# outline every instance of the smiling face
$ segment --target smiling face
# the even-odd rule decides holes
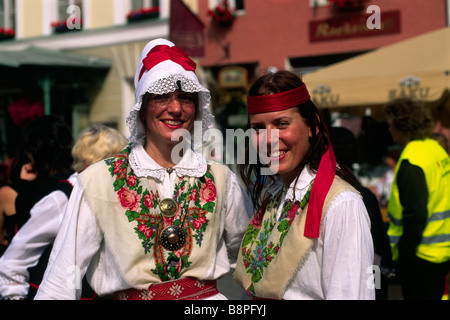
[[[146,147],[152,149],[161,151],[173,148],[179,141],[172,141],[172,136],[177,129],[184,129],[190,131],[193,126],[197,105],[197,94],[176,90],[176,91],[161,95],[151,94],[144,99],[141,111],[141,118],[146,128]]]
[[[304,119],[300,114],[298,108],[294,107],[282,111],[262,113],[249,115],[250,127],[256,130],[255,140],[253,143],[255,147],[260,146],[258,151],[261,158],[266,160],[268,157],[272,164],[278,165],[277,172],[281,177],[286,185],[289,185],[302,169],[305,157],[310,147],[309,139],[312,135],[311,130]],[[276,150],[278,147],[278,152],[271,153],[271,150]],[[265,143],[268,148],[260,148]],[[272,133],[274,129],[278,130],[276,134]],[[261,150],[264,153],[267,149],[267,154],[261,154]],[[273,140],[271,136],[276,138]]]

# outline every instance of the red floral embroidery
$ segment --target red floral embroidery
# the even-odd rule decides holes
[[[148,208],[149,208],[153,207],[154,195],[153,193],[149,193],[144,196],[144,205]]]
[[[140,224],[138,227],[138,231],[142,232],[146,238],[151,238],[153,235],[153,229],[149,227],[144,224]]]
[[[207,221],[206,217],[203,215],[199,217],[193,221],[193,226],[196,230],[200,230],[204,223],[208,222]]]
[[[128,156],[132,147],[130,143],[119,155],[104,160],[108,166],[111,176],[115,176],[113,186],[122,207],[126,210],[125,214],[130,222],[137,221],[137,225],[134,229],[141,240],[146,255],[153,248],[156,268],[151,271],[159,276],[163,281],[179,278],[182,269],[188,268],[191,263],[189,259],[194,239],[197,245],[201,247],[209,221],[207,217],[207,213],[214,213],[216,194],[215,182],[209,165],[205,175],[205,180],[196,179],[193,185],[187,184],[188,180],[181,176],[175,186],[173,199],[179,204],[176,215],[170,218],[161,216],[157,210],[160,198],[158,192],[146,189],[128,165]],[[180,251],[170,252],[166,258],[162,253],[163,249],[158,239],[159,234],[165,226],[181,224],[185,230],[187,238],[185,246]]]
[[[113,173],[115,174],[119,173],[122,169],[121,168],[123,161],[124,160],[117,160],[114,164],[114,169]]]
[[[214,183],[209,179],[207,179],[206,182],[206,184],[202,185],[200,192],[200,193],[202,200],[202,201],[207,202],[214,201],[216,197],[216,191]]]
[[[117,193],[119,197],[120,202],[123,208],[128,209],[132,211],[136,211],[139,209],[139,205],[141,200],[141,195],[138,195],[136,191],[127,189],[125,188],[121,188]]]
[[[291,225],[294,218],[297,212],[300,207],[300,203],[298,202],[294,202],[291,204],[291,208],[288,210],[287,214],[287,218],[290,220],[289,223]]]
[[[127,178],[127,181],[128,185],[133,186],[135,186],[137,181],[137,177],[133,175],[129,175]]]
[[[198,194],[197,189],[193,189],[192,192],[191,196],[190,196],[192,201],[195,201],[193,202],[197,201],[198,197]]]

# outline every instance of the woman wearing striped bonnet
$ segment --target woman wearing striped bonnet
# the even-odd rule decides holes
[[[134,300],[223,299],[216,286],[216,280],[228,272],[235,264],[238,250],[249,216],[251,205],[234,174],[224,165],[207,163],[201,153],[202,137],[196,130],[204,132],[213,126],[213,117],[209,111],[210,92],[199,83],[195,73],[196,64],[183,51],[167,40],[157,39],[148,43],[143,50],[135,76],[136,102],[126,120],[130,132],[129,145],[119,154],[90,166],[80,176],[79,183],[74,189],[61,231],[56,241],[52,260],[38,294],[38,299],[78,299],[80,290],[77,283],[67,283],[70,268],[77,270],[81,277],[86,274],[93,289],[101,296],[110,295],[117,299]]]

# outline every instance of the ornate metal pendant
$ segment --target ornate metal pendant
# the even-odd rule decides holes
[[[184,231],[180,228],[176,226],[169,226],[162,231],[160,235],[160,238],[162,246],[166,249],[172,251],[180,249],[184,244],[185,242],[185,235]]]
[[[159,206],[160,209],[162,214],[166,217],[170,218],[175,216],[177,212],[178,208],[178,205],[176,201],[171,198],[165,198],[160,201]]]

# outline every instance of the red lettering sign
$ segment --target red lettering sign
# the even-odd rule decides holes
[[[361,37],[366,37],[398,33],[400,32],[400,11],[391,11],[387,12],[381,11],[379,16],[380,22],[380,28],[368,28],[368,25],[374,17],[370,14],[349,15],[318,21],[311,21],[309,24],[309,33],[311,42],[323,41]]]

